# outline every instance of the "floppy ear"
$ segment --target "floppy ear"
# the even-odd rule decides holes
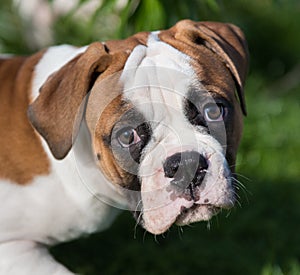
[[[187,49],[195,49],[200,46],[203,46],[209,49],[216,54],[217,54],[221,61],[227,66],[235,81],[237,89],[237,93],[243,113],[246,115],[246,107],[244,93],[244,84],[248,68],[249,59],[247,43],[241,30],[237,27],[231,24],[215,22],[194,22],[190,20],[182,20],[169,30],[171,36],[167,37],[167,32],[159,34],[169,43],[172,44],[172,37],[176,41],[180,42],[180,49],[184,52],[189,50]]]
[[[249,56],[247,43],[243,33],[238,27],[232,24],[221,23],[215,22],[200,22],[195,25],[197,27],[199,36],[206,41],[205,45],[222,58],[227,67],[228,67],[234,78],[237,86],[237,92],[240,102],[242,110],[245,116],[247,113],[244,93],[244,89],[245,79],[247,74],[249,62]]]
[[[40,89],[40,93],[37,99],[29,106],[28,113],[29,120],[35,128],[44,138],[47,142],[52,153],[57,159],[61,159],[65,157],[71,148],[72,144],[72,137],[74,126],[79,120],[75,121],[78,111],[84,112],[79,109],[82,103],[97,77],[106,70],[111,61],[111,56],[107,54],[103,45],[99,42],[95,42],[89,46],[85,52],[76,57],[50,76]],[[82,117],[81,115],[80,122]]]

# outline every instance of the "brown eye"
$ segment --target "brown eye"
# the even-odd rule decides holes
[[[137,143],[141,140],[135,129],[131,128],[125,128],[120,131],[117,136],[118,142],[119,142],[121,146],[126,148],[132,145]]]
[[[209,122],[223,121],[223,119],[225,115],[225,109],[223,105],[219,104],[214,104],[210,103],[204,106],[204,110],[205,120]]]

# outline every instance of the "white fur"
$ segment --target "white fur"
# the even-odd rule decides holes
[[[75,238],[84,233],[90,233],[102,230],[108,227],[117,215],[118,210],[108,204],[105,200],[100,200],[103,196],[109,198],[114,197],[118,198],[118,194],[111,185],[108,185],[104,178],[94,164],[85,157],[85,161],[75,159],[77,154],[84,157],[83,147],[88,151],[89,144],[80,132],[76,147],[76,154],[73,149],[64,160],[59,161],[54,158],[44,141],[43,145],[51,163],[51,171],[50,175],[36,177],[33,182],[23,186],[14,184],[8,181],[0,180],[0,199],[1,203],[0,214],[0,274],[21,274],[5,272],[11,268],[18,270],[24,268],[24,275],[27,267],[29,274],[55,274],[47,271],[54,267],[55,263],[51,257],[46,255],[47,251],[40,245],[35,243],[50,245]],[[20,250],[20,256],[25,261],[19,261],[19,247],[22,248],[24,239],[28,241],[30,249],[26,249],[26,255]],[[14,257],[7,253],[6,247],[11,247],[15,252]],[[80,170],[82,166],[87,166],[88,172]],[[62,268],[59,264],[54,268]],[[69,274],[64,272],[56,274]],[[35,261],[41,264],[35,265]],[[22,267],[22,263],[28,265]]]
[[[56,160],[52,155],[45,141],[41,141],[50,162],[50,174],[35,177],[32,182],[25,185],[18,185],[7,180],[0,179],[0,199],[1,203],[0,214],[0,274],[72,274],[52,259],[43,245],[52,245],[56,243],[73,239],[84,233],[89,233],[105,229],[110,225],[119,211],[114,206],[125,207],[124,201],[117,191],[104,177],[97,168],[90,149],[91,143],[83,125],[79,133],[75,144],[64,160]],[[37,98],[39,88],[48,77],[52,73],[78,54],[83,52],[85,48],[76,49],[70,46],[60,46],[49,49],[36,67],[34,81],[33,98]]]
[[[32,100],[35,100],[39,93],[40,88],[50,75],[60,69],[64,65],[74,58],[79,54],[83,53],[87,48],[87,46],[78,48],[70,45],[61,45],[59,46],[49,47],[35,68],[33,81],[32,96]]]
[[[155,234],[161,234],[173,224],[181,213],[182,207],[189,208],[195,204],[201,205],[210,204],[220,207],[232,206],[233,202],[229,169],[220,145],[213,137],[205,133],[201,127],[192,126],[184,114],[183,103],[190,87],[201,86],[196,83],[196,75],[192,67],[190,58],[169,45],[159,40],[156,32],[149,36],[147,46],[140,45],[135,48],[126,63],[121,78],[124,88],[124,97],[131,102],[145,116],[146,120],[151,122],[153,130],[152,137],[144,150],[139,172],[139,176],[142,182],[141,187],[141,193],[143,204],[143,218],[146,229]],[[170,179],[164,177],[163,164],[167,158],[175,153],[185,151],[197,151],[208,159],[210,165],[200,194],[200,200],[193,202],[180,197],[174,200],[170,198]],[[211,215],[209,209],[201,206],[188,221],[208,219]]]
[[[73,274],[62,265],[56,262],[48,252],[46,248],[40,244],[34,243],[36,242],[17,240],[19,241],[13,241],[1,244],[0,247],[0,274],[3,275],[42,275],[40,274],[49,275],[69,275]]]

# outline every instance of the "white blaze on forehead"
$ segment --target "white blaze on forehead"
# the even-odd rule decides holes
[[[182,97],[185,96],[195,74],[190,64],[190,57],[184,54],[167,44],[159,40],[156,32],[149,35],[147,46],[141,45],[136,46],[130,55],[125,65],[124,70],[121,76],[121,81],[124,86],[124,97],[133,103],[134,106],[142,112],[147,120],[159,120],[169,112],[173,112],[168,108],[182,109]],[[157,107],[154,111],[155,105],[161,103],[165,106],[163,114]]]

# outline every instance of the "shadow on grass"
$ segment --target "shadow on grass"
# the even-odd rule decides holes
[[[258,182],[247,185],[251,195],[247,195],[248,199],[242,197],[242,207],[234,209],[229,216],[225,213],[220,215],[211,221],[209,230],[207,223],[200,223],[184,228],[182,233],[178,227],[173,227],[164,237],[160,236],[155,239],[151,234],[146,234],[141,228],[137,229],[135,238],[134,229],[135,223],[129,212],[124,212],[117,220],[110,229],[86,238],[57,246],[51,250],[56,258],[78,273],[87,275],[100,274],[217,274],[267,274],[261,271],[268,265],[281,267],[283,274],[295,274],[290,271],[292,262],[300,261],[300,236],[299,232],[300,220],[300,184],[296,182],[283,182]]]

